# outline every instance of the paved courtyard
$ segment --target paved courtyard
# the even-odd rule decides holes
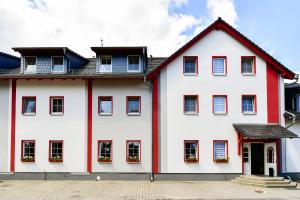
[[[300,199],[300,188],[292,190],[284,189],[271,189],[261,188],[266,192],[262,193],[256,192],[257,187],[239,185],[231,182],[215,182],[211,181],[207,182],[202,181],[194,182],[157,181],[152,183],[147,181],[63,181],[0,181],[0,200],[12,200],[16,199],[29,200],[73,200],[112,199],[120,199],[124,200],[143,199],[227,199]]]

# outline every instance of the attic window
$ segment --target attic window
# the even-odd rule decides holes
[[[25,73],[36,73],[36,57],[25,57]]]
[[[64,58],[62,57],[52,57],[52,72],[60,72],[58,73],[64,72]]]
[[[101,63],[100,67],[99,72],[112,72],[112,57],[110,56],[101,56],[100,59],[100,63]]]
[[[140,70],[140,61],[139,56],[128,56],[128,72],[139,72]]]

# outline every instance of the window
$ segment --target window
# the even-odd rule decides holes
[[[36,73],[36,57],[25,57],[25,72],[28,73]]]
[[[22,100],[22,114],[31,115],[37,114],[36,113],[36,97],[23,97]]]
[[[49,161],[52,162],[63,162],[63,141],[49,141]]]
[[[226,75],[227,73],[227,62],[226,64],[227,60],[226,57],[213,57],[212,60],[212,71],[213,75]]]
[[[61,73],[59,72],[64,72],[64,57],[52,57],[52,72],[57,72]]]
[[[22,140],[21,158],[21,161],[24,162],[35,162],[35,141],[33,140]]]
[[[255,67],[256,63],[255,65],[255,57],[253,56],[242,56],[241,59],[241,66],[242,74],[246,75],[250,75],[255,74],[255,69],[256,71]]]
[[[224,140],[216,140],[214,141],[213,142],[213,158],[215,162],[228,162],[228,142]]]
[[[244,147],[243,150],[243,161],[244,163],[248,163],[249,161],[249,151],[248,147]]]
[[[128,163],[132,163],[141,162],[141,141],[137,140],[130,140],[126,142],[127,149],[126,152],[127,157],[126,160]]]
[[[198,72],[198,61],[197,57],[186,57],[182,58],[184,59],[184,67],[183,71],[184,69],[184,74],[186,75],[190,75],[197,74]]]
[[[127,114],[130,115],[140,115],[141,111],[141,97],[139,96],[134,97],[132,96],[127,96]]]
[[[102,140],[98,141],[98,162],[112,162],[112,141],[110,140]]]
[[[128,72],[139,72],[140,70],[140,57],[138,56],[128,56]]]
[[[98,98],[99,105],[98,110],[99,108],[98,113],[101,115],[112,115],[113,111],[113,97],[111,96],[102,96]]]
[[[193,163],[198,162],[199,153],[198,150],[198,141],[194,140],[185,140],[184,143],[184,161],[188,163]]]
[[[112,57],[110,56],[100,56],[100,67],[99,71],[102,72],[112,72]]]
[[[216,114],[226,114],[228,112],[227,95],[214,95],[213,98],[213,113]]]
[[[256,96],[254,95],[242,95],[242,113],[247,114],[255,114],[256,112]]]
[[[50,114],[55,115],[62,115],[64,112],[64,97],[50,97]]]
[[[267,150],[267,163],[274,163],[274,149],[272,147],[268,147]]]
[[[184,113],[187,114],[194,114],[198,113],[198,95],[184,95]]]

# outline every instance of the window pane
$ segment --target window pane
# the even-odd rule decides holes
[[[242,103],[242,111],[245,112],[254,112],[254,97],[248,96],[244,97],[243,96]]]
[[[225,74],[225,59],[223,58],[213,58],[213,74]]]
[[[185,58],[184,61],[184,73],[196,73],[196,59],[194,58]]]
[[[225,113],[226,111],[226,97],[224,96],[215,96],[213,99],[214,113]]]
[[[215,142],[214,145],[214,160],[225,159],[226,159],[226,153],[225,146],[225,142]]]
[[[112,113],[112,102],[111,98],[104,98],[100,99],[100,113]]]
[[[128,100],[128,113],[139,113],[140,111],[140,99],[138,98],[131,98],[129,99]]]
[[[63,57],[52,57],[52,71],[59,72],[64,72],[64,67],[63,63],[64,65]]]
[[[185,96],[184,99],[185,100],[184,103],[185,109],[184,107],[185,112],[197,112],[197,97],[195,96]]]
[[[128,70],[131,71],[139,71],[139,56],[128,56]]]
[[[252,58],[242,58],[242,73],[254,73],[254,68],[253,70],[254,63],[254,59]]]
[[[63,99],[61,98],[52,98],[52,113],[63,113]]]
[[[24,101],[24,113],[35,113],[36,104],[36,100],[33,98],[25,98]]]

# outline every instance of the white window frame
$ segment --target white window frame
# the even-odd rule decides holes
[[[140,72],[141,70],[141,60],[140,55],[128,55],[127,58],[127,72]],[[132,56],[137,56],[139,59],[139,69],[137,70],[130,70],[128,69],[129,65],[129,57]]]
[[[252,95],[243,95],[242,98],[242,113],[245,115],[255,115],[256,113],[256,96]],[[252,103],[253,101],[252,108],[253,106],[253,111],[244,111],[243,108],[243,98],[245,97],[252,97],[253,99]]]
[[[103,55],[99,56],[99,67],[98,72],[101,73],[112,73],[112,56],[110,55]],[[104,71],[101,70],[102,68],[102,63],[101,58],[110,58],[111,60],[111,64],[109,65],[103,65],[104,66],[110,66],[110,70],[104,70],[106,71],[102,70]]]
[[[51,59],[51,72],[54,73],[65,73],[65,61],[64,56],[52,56]],[[53,62],[53,58],[63,58],[63,71],[57,71],[53,70],[53,65],[54,67]]]
[[[33,74],[37,73],[37,57],[35,56],[24,56],[24,73],[29,74]],[[26,60],[28,58],[35,58],[35,65],[29,65],[36,68],[35,69],[34,71],[27,71],[27,67]]]
[[[52,97],[51,95],[50,99],[51,103],[50,101],[50,114],[53,115],[59,115],[57,116],[62,115],[64,114],[64,97],[63,96],[59,97],[58,96],[56,97]],[[54,112],[53,109],[53,100],[55,99],[62,99],[62,112]]]
[[[101,115],[106,116],[111,116],[113,113],[113,96],[99,96],[98,99],[98,105],[99,113],[98,113],[101,117]],[[104,99],[110,99],[111,103],[111,112],[101,112],[101,103],[103,100]]]

